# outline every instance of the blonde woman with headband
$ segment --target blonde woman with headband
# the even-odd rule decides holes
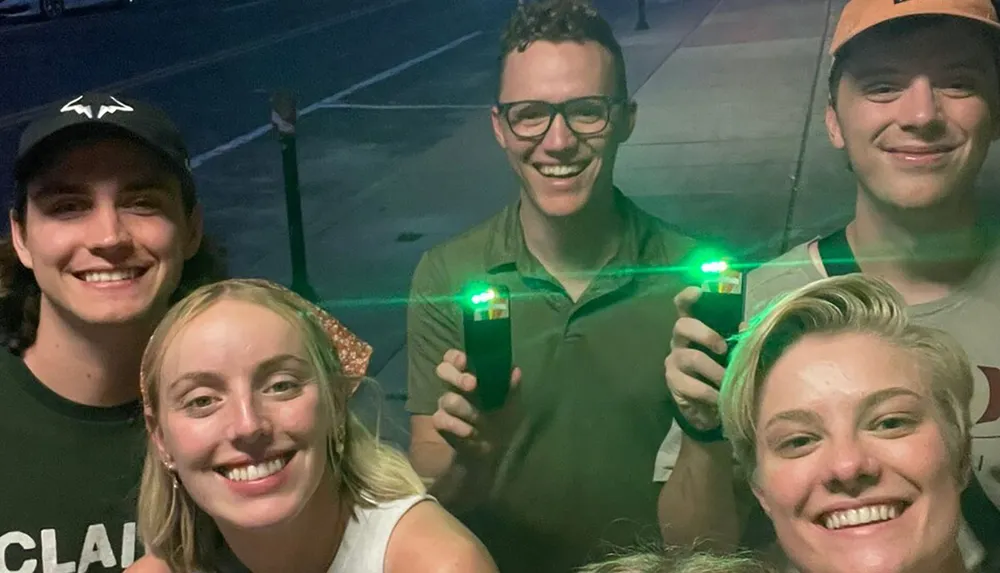
[[[735,348],[720,391],[720,409],[724,430],[761,506],[773,522],[780,546],[800,573],[964,573],[966,569],[959,550],[960,494],[970,476],[970,404],[973,386],[967,357],[954,340],[943,332],[911,323],[900,295],[882,280],[856,274],[817,281],[788,295],[755,319]]]
[[[496,573],[494,563],[478,540],[425,493],[421,481],[401,454],[381,444],[347,411],[348,398],[365,373],[372,349],[324,311],[278,285],[258,280],[229,280],[198,289],[171,309],[154,333],[143,357],[141,385],[150,440],[140,491],[139,528],[148,553],[129,570],[135,573],[211,573],[240,569],[240,563],[254,573]]]

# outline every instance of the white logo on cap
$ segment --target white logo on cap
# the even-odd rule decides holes
[[[60,110],[61,113],[75,112],[80,115],[83,115],[90,119],[94,119],[93,108],[95,106],[78,103],[85,97],[82,95],[62,106]],[[106,114],[114,113],[118,111],[127,112],[133,112],[133,108],[113,97],[109,96],[113,103],[106,105],[103,104],[99,106],[97,114],[97,119],[101,119]]]

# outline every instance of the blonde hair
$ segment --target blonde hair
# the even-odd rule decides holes
[[[234,300],[259,305],[282,317],[302,334],[308,360],[313,367],[323,409],[333,421],[327,451],[328,470],[332,472],[344,498],[354,506],[365,507],[425,492],[423,484],[402,453],[378,441],[377,432],[374,436],[346,407],[355,382],[345,377],[337,351],[322,322],[325,312],[283,287],[261,280],[238,279],[219,282],[197,289],[170,310],[151,337],[142,360],[142,384],[147,421],[151,435],[146,454],[139,495],[138,528],[149,552],[165,561],[173,571],[210,571],[216,568],[221,535],[213,520],[200,509],[160,458],[151,436],[158,426],[160,372],[166,349],[187,324],[222,300]]]
[[[965,482],[970,466],[970,404],[973,388],[971,367],[964,351],[951,336],[940,330],[914,324],[907,316],[905,304],[898,292],[883,280],[858,273],[816,281],[785,296],[755,317],[746,331],[740,336],[723,379],[719,399],[719,407],[724,433],[732,444],[736,458],[751,481],[755,478],[757,418],[763,384],[778,359],[797,341],[808,335],[854,333],[874,335],[910,353],[923,374],[923,379],[932,398],[937,419],[960,481]]]
[[[717,554],[696,552],[686,549],[675,548],[665,551],[644,550],[615,557],[603,562],[591,564],[577,570],[577,573],[777,573],[776,569],[764,562],[756,559],[748,554],[717,555]]]

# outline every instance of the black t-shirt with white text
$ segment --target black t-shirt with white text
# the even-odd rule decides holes
[[[137,538],[135,518],[138,489],[146,443],[141,405],[138,401],[110,408],[89,407],[72,402],[52,392],[35,378],[20,358],[0,349],[0,573],[84,573],[121,572],[140,556],[143,548]]]

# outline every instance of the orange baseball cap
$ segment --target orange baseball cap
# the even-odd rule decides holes
[[[861,33],[886,22],[907,17],[927,15],[951,16],[976,21],[1000,32],[1000,22],[991,0],[850,0],[842,12],[830,46],[830,54],[835,56],[846,43]]]

